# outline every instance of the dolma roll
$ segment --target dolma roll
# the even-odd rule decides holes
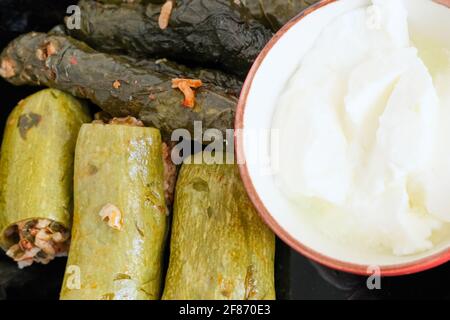
[[[244,5],[246,6],[254,17],[268,26],[275,32],[279,29],[291,19],[308,7],[320,1],[318,0],[243,0]]]
[[[69,30],[70,34],[100,51],[147,57],[156,56],[194,64],[218,66],[230,73],[245,77],[253,62],[266,44],[272,37],[272,32],[252,17],[248,11],[236,1],[231,0],[178,0],[168,14],[164,27],[160,25],[164,5],[152,3],[103,4],[92,0],[80,0],[78,4],[83,13],[80,28]]]
[[[275,299],[274,278],[274,262],[275,242],[274,235],[263,222],[252,205],[244,189],[236,166],[223,164],[183,164],[177,182],[174,207],[174,214],[171,235],[169,268],[166,278],[163,299],[173,300],[198,299],[202,300],[217,299],[233,299],[244,300]]]
[[[152,70],[147,66],[134,65],[139,60],[97,52],[84,44],[70,37],[31,32],[16,39],[5,48],[0,56],[0,75],[13,85],[44,85],[68,92],[77,97],[87,99],[114,117],[133,116],[143,121],[145,125],[158,128],[168,137],[177,129],[186,129],[194,136],[194,122],[201,121],[204,130],[211,128],[221,130],[225,135],[227,129],[233,128],[237,100],[235,96],[226,94],[224,89],[208,84],[194,90],[194,108],[187,108],[183,102],[186,97],[179,88],[173,88],[173,79],[168,76]]]
[[[164,243],[166,237],[167,211],[164,198],[163,159],[160,133],[157,129],[141,127],[128,124],[106,124],[97,123],[82,125],[76,147],[74,182],[74,217],[70,252],[60,298],[68,300],[95,300],[99,299],[114,300],[135,300],[158,299],[160,295],[161,271]],[[79,276],[78,282],[72,279]]]
[[[32,95],[20,102],[10,115],[7,121],[1,149],[0,168],[0,245],[18,264],[22,268],[36,262],[46,264],[56,256],[63,255],[67,252],[72,209],[73,158],[78,131],[83,123],[91,120],[87,108],[70,95],[54,89],[46,89]]]

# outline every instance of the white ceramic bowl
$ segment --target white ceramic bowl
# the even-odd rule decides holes
[[[296,69],[302,57],[310,48],[322,29],[334,18],[350,10],[369,5],[369,0],[323,0],[300,14],[281,29],[268,44],[254,64],[246,80],[239,102],[236,120],[236,134],[236,152],[244,184],[250,197],[264,220],[273,229],[276,234],[294,249],[315,261],[336,269],[359,274],[368,274],[372,272],[371,266],[379,266],[383,275],[399,275],[417,272],[434,267],[450,260],[450,229],[439,239],[433,249],[419,254],[407,256],[395,256],[391,254],[374,253],[364,249],[349,248],[326,238],[312,228],[305,218],[281,193],[274,183],[274,177],[267,173],[267,163],[260,161],[262,156],[270,154],[270,130],[274,113],[278,99],[288,80]],[[428,0],[404,0],[409,16],[410,34],[414,33],[450,46],[450,9],[444,5]],[[256,140],[255,132],[268,134],[258,135],[259,141]],[[439,2],[450,4],[450,0],[439,0]]]

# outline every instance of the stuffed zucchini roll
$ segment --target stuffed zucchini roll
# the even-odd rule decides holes
[[[132,124],[106,124],[97,123],[83,125],[77,143],[75,159],[74,188],[74,216],[71,246],[60,299],[93,300],[101,299],[116,300],[137,299],[142,300],[160,298],[161,269],[166,232],[167,210],[164,198],[164,182],[162,146],[160,132],[155,129],[136,126]]]
[[[48,89],[39,92],[21,101],[10,115],[7,121],[2,144],[0,162],[0,244],[10,257],[17,261],[20,268],[30,265],[35,262],[46,264],[56,256],[67,254],[72,206],[72,191],[73,161],[76,139],[81,125],[90,120],[87,108],[70,95],[54,89]]]
[[[171,236],[169,268],[166,279],[163,299],[236,299],[240,300],[253,299],[275,299],[274,278],[274,260],[275,242],[274,235],[261,220],[248,198],[243,186],[236,165],[183,164],[177,183],[174,207],[174,217]]]

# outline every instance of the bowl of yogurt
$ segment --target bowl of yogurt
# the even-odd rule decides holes
[[[358,274],[371,274],[376,269],[386,276],[402,275],[422,271],[450,261],[450,0],[324,0],[306,10],[283,27],[260,54],[246,80],[237,109],[235,141],[237,156],[243,181],[249,195],[264,220],[282,240],[307,257],[332,268]]]

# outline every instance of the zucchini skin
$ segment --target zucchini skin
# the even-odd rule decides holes
[[[196,90],[195,109],[188,109],[181,105],[184,97],[180,90],[172,88],[171,78],[160,73],[136,66],[125,58],[97,52],[83,43],[66,36],[32,32],[19,37],[7,46],[0,57],[2,65],[9,64],[10,68],[0,69],[0,73],[9,82],[15,85],[44,85],[71,93],[75,96],[89,99],[113,117],[133,116],[143,121],[146,125],[158,128],[166,135],[170,135],[175,129],[184,128],[194,133],[194,121],[202,121],[204,129],[215,128],[225,133],[226,129],[233,128],[235,112],[237,101],[236,97],[224,93],[224,89],[206,85]]]
[[[142,56],[156,56],[203,65],[217,65],[228,72],[241,76],[245,76],[254,61],[265,45],[272,38],[272,32],[253,18],[244,7],[238,4],[233,0],[177,0],[171,14],[168,28],[162,31],[157,23],[161,9],[161,4],[124,4],[120,5],[104,4],[90,0],[80,0],[79,5],[83,14],[80,29],[69,31],[71,35],[102,51]]]
[[[163,171],[161,138],[158,130],[152,128],[136,127],[121,125],[85,124],[81,128],[76,148],[74,184],[74,216],[71,245],[67,267],[76,266],[80,269],[80,289],[70,287],[67,282],[72,274],[67,268],[60,298],[66,300],[98,300],[102,299],[137,300],[158,299],[160,295],[162,260],[167,229],[167,215],[163,187]],[[121,210],[123,221],[122,230],[112,229],[99,215],[100,210],[107,204],[112,204]]]
[[[79,101],[66,93],[52,89],[47,89],[38,92],[21,101],[8,117],[2,143],[0,161],[0,246],[6,250],[14,243],[4,235],[7,228],[21,221],[40,218],[54,221],[59,223],[66,228],[70,228],[72,211],[73,160],[76,141],[79,129],[84,122],[90,121],[88,109]]]
[[[197,299],[201,300],[218,299],[256,300],[265,299],[275,299],[274,278],[274,263],[275,241],[274,235],[262,221],[248,198],[235,165],[206,165],[183,164],[177,182],[170,248],[169,268],[166,278],[163,299],[172,300]]]

